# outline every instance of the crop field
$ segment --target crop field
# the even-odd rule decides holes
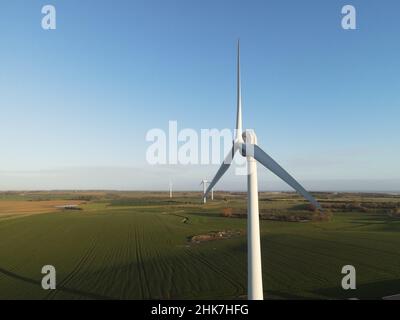
[[[0,193],[0,299],[246,299],[247,275],[246,232],[246,194],[215,192],[216,199],[204,205],[200,204],[201,193],[177,193],[171,200],[166,193],[124,192],[35,192],[23,194],[11,193]],[[291,193],[260,193],[260,204],[264,292],[266,299],[344,299],[349,298],[376,299],[400,293],[400,196],[372,194],[343,194],[315,193],[325,210],[324,218],[317,215],[298,197]],[[44,265],[53,265],[57,272],[57,289],[46,291],[41,288],[41,270]],[[341,286],[343,265],[353,265],[357,271],[357,290],[344,291]],[[78,204],[81,210],[64,210],[55,206]]]

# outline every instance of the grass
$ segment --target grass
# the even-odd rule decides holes
[[[165,194],[126,193],[96,194],[96,199],[86,204],[83,211],[61,211],[0,220],[0,299],[217,299],[243,298],[246,294],[247,275],[246,235],[230,239],[193,244],[186,240],[192,236],[222,230],[246,230],[246,219],[221,217],[222,209],[227,206],[244,209],[246,205],[243,195],[216,194],[217,200],[204,206],[199,204],[198,194],[178,194],[171,203]],[[400,219],[392,218],[383,213],[369,212],[336,212],[330,222],[293,223],[262,220],[261,225],[264,288],[266,298],[275,299],[295,298],[336,299],[355,297],[372,299],[399,293],[400,265]],[[262,194],[260,207],[286,210],[301,203],[297,198],[290,194]],[[41,267],[47,264],[55,265],[57,272],[57,291],[45,291],[41,289]],[[342,267],[348,264],[355,265],[357,272],[357,290],[349,292],[341,289]],[[353,195],[338,196],[340,201],[353,201]],[[383,200],[399,202],[398,196]],[[8,200],[16,195],[7,195],[0,202]],[[189,217],[188,223],[182,223],[182,217]],[[61,199],[69,199],[64,193]]]

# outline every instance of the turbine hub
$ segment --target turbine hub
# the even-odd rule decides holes
[[[254,131],[255,130],[246,130],[242,135],[243,139],[246,144],[252,144],[256,145],[257,143],[257,137]]]

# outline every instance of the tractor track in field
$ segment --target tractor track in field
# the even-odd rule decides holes
[[[57,286],[65,288],[84,266],[90,258],[92,258],[94,252],[96,247],[97,247],[97,243],[96,236],[92,236],[91,243],[81,258],[71,271],[68,274]],[[56,296],[57,292],[57,290],[51,290],[46,297],[46,299],[52,299]]]
[[[129,279],[133,279],[139,276],[139,281],[140,297],[144,297],[145,291],[143,286],[141,274],[141,270],[139,264],[139,256],[137,252],[137,245],[136,241],[137,238],[136,233],[137,233],[135,224],[130,224],[128,229],[127,236],[126,254],[127,264],[128,265],[127,270]],[[128,298],[130,293],[129,286],[124,288],[123,293],[124,297]],[[136,264],[130,260],[134,257],[136,257]],[[137,265],[138,272],[131,266]],[[132,244],[135,243],[135,245]]]
[[[7,270],[10,274],[13,273],[17,274],[19,271],[21,266],[23,266],[30,263],[31,259],[32,259],[30,255],[29,257],[25,257],[24,260],[18,263],[8,267]],[[43,233],[35,236],[35,240],[40,240],[45,239],[47,235],[44,233]],[[0,278],[2,278],[4,276],[8,276],[7,274],[0,271]],[[32,250],[31,255],[34,255],[38,252],[33,251]],[[6,270],[4,269],[0,268],[3,270]],[[18,236],[19,235],[15,236],[18,237]]]
[[[142,250],[140,245],[139,242],[139,230],[137,226],[136,225],[135,236],[136,252],[136,256],[139,273],[140,282],[142,297],[143,299],[150,298],[150,292],[148,279],[147,277],[145,268],[143,262]]]
[[[73,269],[59,284],[57,282],[57,289],[49,292],[45,297],[45,299],[54,299],[57,294],[61,292],[67,293],[90,299],[112,299],[109,297],[104,296],[91,292],[86,292],[79,289],[71,288],[66,286],[73,277],[75,272],[78,272],[90,257],[92,254],[96,246],[96,242],[93,237],[91,245],[86,251],[84,255],[78,262]],[[0,268],[0,273],[12,278],[28,283],[32,284],[36,286],[41,286],[41,281],[34,278],[30,278],[16,273],[11,271]]]
[[[162,250],[157,244],[153,249],[158,261],[155,265],[159,272],[159,273],[168,284],[167,286],[159,290],[168,299],[172,298],[170,295],[172,291],[176,292],[177,290],[174,284],[173,279],[173,269],[170,264],[166,263],[164,254],[162,254]],[[165,234],[173,234],[174,230],[170,227],[169,222],[164,220],[161,215],[166,215],[167,213],[156,214],[155,216],[159,225],[163,227],[165,231]],[[164,241],[163,245],[167,244],[167,245],[172,247],[173,243],[169,237]]]
[[[133,252],[132,251],[132,245],[131,245],[133,242],[132,229],[135,227],[131,224],[129,224],[129,226],[127,234],[126,256],[128,261],[134,256]],[[134,274],[130,263],[128,262],[128,266],[127,271],[129,279],[134,279]],[[128,298],[129,296],[129,284],[128,286],[124,286],[122,293],[123,294],[123,298]]]
[[[191,250],[187,250],[187,253],[192,257],[198,260],[213,271],[220,275],[227,281],[235,288],[235,296],[239,296],[246,292],[245,288],[241,283],[234,280],[231,275],[230,275],[223,269],[211,263],[199,253],[200,254],[196,255],[192,252],[189,251]]]
[[[303,251],[312,256],[316,256],[316,255],[325,257],[326,259],[335,260],[340,260],[344,259],[342,257],[338,257],[331,253],[325,253],[329,251],[326,248],[325,250],[321,249],[313,250],[307,249],[303,249]],[[358,251],[362,250],[368,252],[372,251],[382,253],[388,254],[393,256],[394,259],[398,254],[390,252],[386,250],[375,249],[357,244],[346,244],[347,247],[352,247]],[[293,244],[283,244],[276,240],[272,240],[271,243],[273,243],[297,250],[301,248]],[[336,247],[337,244],[344,245],[345,244],[338,241],[337,240],[323,239],[324,243],[329,243]],[[318,241],[314,238],[309,236],[301,235],[297,234],[296,236],[301,239],[311,241]],[[375,269],[385,273],[387,271],[383,268],[375,266]],[[321,242],[321,238],[319,241]]]

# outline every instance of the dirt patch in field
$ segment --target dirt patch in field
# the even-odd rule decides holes
[[[74,205],[81,205],[85,201],[71,200],[61,200],[39,201],[10,201],[6,200],[4,201],[0,201],[0,217],[19,216],[23,216],[28,215],[45,213],[54,212],[58,211],[57,206]]]
[[[240,236],[244,234],[245,233],[239,230],[225,230],[223,231],[212,231],[206,234],[202,234],[189,237],[188,241],[192,243],[199,243],[211,241],[224,240],[229,239]]]

